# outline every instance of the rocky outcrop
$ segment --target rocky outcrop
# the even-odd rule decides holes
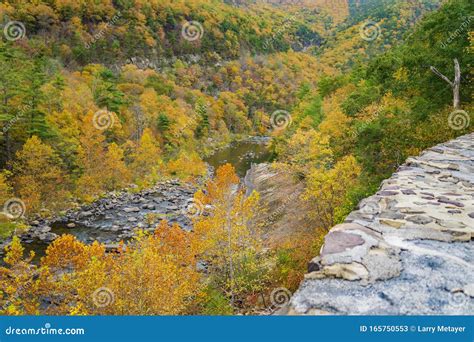
[[[421,156],[408,159],[391,178],[384,181],[378,193],[360,202],[358,209],[350,214],[344,223],[334,227],[327,235],[319,256],[309,263],[309,272],[290,302],[290,314],[370,314],[374,315],[455,314],[472,314],[474,310],[474,244],[472,240],[474,233],[474,134],[470,134],[426,150]]]
[[[280,245],[284,242],[301,233],[307,233],[312,232],[314,227],[305,214],[309,209],[308,204],[300,199],[305,187],[302,182],[297,180],[292,174],[278,168],[271,164],[262,163],[252,165],[251,169],[249,169],[244,179],[248,194],[254,190],[259,193],[262,207],[258,214],[258,221],[262,223],[263,236],[266,246],[271,247]]]

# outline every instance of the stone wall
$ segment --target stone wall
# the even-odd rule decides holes
[[[309,271],[299,289],[293,296],[290,303],[289,314],[358,314],[363,315],[474,314],[474,183],[474,134],[470,134],[426,150],[421,156],[409,159],[388,179],[383,182],[378,193],[360,202],[359,208],[348,216],[345,223],[335,226],[326,237],[320,255],[310,262]]]

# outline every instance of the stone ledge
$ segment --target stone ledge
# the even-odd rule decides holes
[[[289,314],[474,314],[474,244],[472,240],[474,236],[474,134],[470,134],[426,150],[418,157],[410,158],[388,179],[384,181],[376,194],[361,201],[358,208],[347,217],[345,223],[335,226],[327,235],[319,256],[309,263],[309,272],[290,302]]]

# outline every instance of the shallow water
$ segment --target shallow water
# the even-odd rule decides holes
[[[73,228],[68,228],[67,225],[70,222],[55,222],[50,225],[52,233],[59,235],[67,234],[71,234],[75,236],[80,240],[86,242],[91,242],[95,240],[103,241],[106,239],[110,239],[114,238],[115,233],[103,230],[96,226],[89,226],[75,222],[74,222],[76,226]],[[49,243],[42,241],[38,239],[33,239],[32,243],[24,244],[26,252],[32,251],[36,252],[33,261],[39,261],[45,254],[46,249]]]
[[[229,163],[235,167],[238,176],[243,177],[250,168],[252,163],[262,163],[271,161],[272,155],[268,148],[268,138],[255,138],[231,143],[230,145],[217,151],[212,155],[204,160],[215,169],[222,165]]]

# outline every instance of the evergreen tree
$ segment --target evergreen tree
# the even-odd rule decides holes
[[[157,122],[157,126],[159,131],[163,133],[169,130],[171,123],[171,122],[167,115],[163,113],[161,113],[158,117]]]
[[[200,138],[209,134],[210,125],[208,111],[206,104],[201,101],[196,102],[196,106],[195,110],[198,115],[198,125],[196,129],[196,138]]]

